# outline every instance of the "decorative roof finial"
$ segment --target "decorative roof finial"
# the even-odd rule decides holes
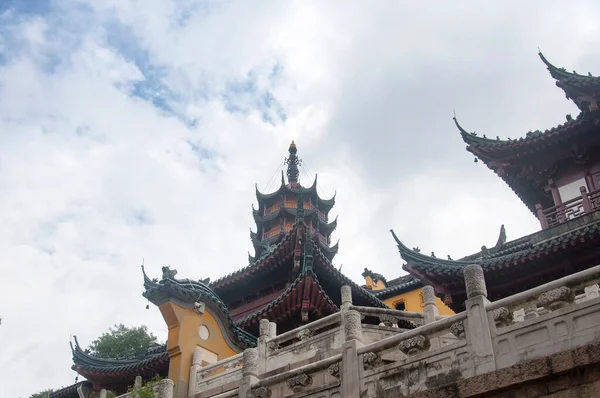
[[[297,184],[298,182],[299,173],[298,166],[302,161],[298,158],[296,154],[297,152],[297,148],[293,140],[289,148],[289,157],[285,159],[285,162],[288,166],[287,171],[288,182],[291,184]]]

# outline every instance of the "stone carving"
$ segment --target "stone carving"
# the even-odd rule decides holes
[[[379,319],[381,323],[388,327],[392,327],[394,325],[393,324],[397,323],[397,318],[396,318],[393,316],[383,314],[385,315],[379,315]]]
[[[296,392],[300,391],[303,388],[310,386],[312,383],[312,377],[304,372],[299,374],[291,377],[286,380],[286,382],[289,388]]]
[[[244,376],[248,375],[257,376],[258,372],[259,365],[259,361],[258,350],[255,348],[249,348],[243,351],[243,374]]]
[[[538,316],[538,308],[537,303],[535,303],[524,307],[524,319],[527,320],[535,318]]]
[[[450,326],[450,330],[453,335],[462,340],[465,339],[466,335],[465,334],[465,330],[464,321],[459,321],[454,323]]]
[[[492,314],[496,327],[504,326],[508,326],[513,323],[513,313],[505,307],[501,307],[493,310]]]
[[[538,301],[541,306],[545,308],[549,311],[554,311],[559,309],[565,307],[574,301],[575,297],[573,293],[569,287],[562,286],[562,287],[551,290],[543,293],[539,296]]]
[[[422,335],[417,335],[417,336],[404,340],[399,343],[398,348],[401,351],[405,354],[409,356],[415,355],[427,350],[430,348],[430,342],[428,338]]]
[[[340,363],[338,362],[333,364],[328,367],[328,371],[333,377],[338,378],[340,377],[340,368],[339,370]]]
[[[347,310],[343,315],[343,319],[345,340],[347,341],[355,339],[355,340],[362,341],[362,336],[361,315],[358,311],[352,310]]]
[[[473,264],[472,265],[466,266],[463,270],[467,295],[467,298],[472,298],[478,296],[482,296],[487,297],[487,288],[486,288],[483,270],[479,265]]]
[[[341,300],[343,307],[344,305],[348,306],[352,304],[352,296],[351,287],[347,285],[345,285],[341,287]]]
[[[312,330],[308,329],[303,329],[299,331],[298,331],[296,335],[297,338],[302,341],[308,340],[310,338],[314,335],[314,332]]]
[[[422,293],[423,301],[424,305],[430,304],[434,304],[435,306],[435,292],[433,287],[428,285],[422,288]]]
[[[262,386],[252,390],[251,396],[254,398],[270,398],[272,394],[271,390],[266,387]]]
[[[364,354],[363,359],[363,363],[364,369],[373,369],[382,365],[382,361],[381,357],[377,354],[373,352],[369,352]]]
[[[269,351],[274,352],[280,349],[280,347],[278,343],[274,341],[269,341],[267,344],[267,349],[268,347]]]

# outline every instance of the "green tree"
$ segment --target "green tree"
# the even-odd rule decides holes
[[[46,398],[50,395],[49,394],[53,392],[53,389],[48,389],[31,395],[30,398]]]
[[[148,332],[147,326],[131,327],[127,327],[122,324],[113,326],[113,328],[109,328],[109,332],[104,333],[90,344],[89,348],[92,353],[102,357],[110,357],[114,358],[127,356],[133,354],[138,351],[146,349],[152,344],[156,343],[157,339],[153,334]]]

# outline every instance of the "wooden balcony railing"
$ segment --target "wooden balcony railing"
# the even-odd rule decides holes
[[[545,209],[542,208],[541,204],[536,204],[536,209],[541,225],[542,229],[547,229],[594,211],[600,209],[600,190],[598,190],[587,193],[586,188],[582,186],[580,188],[581,196],[574,198],[555,206]]]
[[[265,207],[263,217],[277,211],[282,208],[282,203],[276,203],[269,207]],[[287,200],[283,204],[284,208],[290,208],[294,209],[297,208],[297,201]],[[326,216],[321,210],[317,209],[317,213],[320,221],[325,222],[326,220]],[[308,202],[304,202],[304,210],[311,210],[315,208],[312,203]]]

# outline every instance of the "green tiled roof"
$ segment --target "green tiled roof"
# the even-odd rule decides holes
[[[151,280],[144,271],[142,267],[144,278],[144,286],[146,290],[143,294],[147,299],[157,305],[169,299],[175,299],[179,301],[193,305],[196,301],[208,301],[215,305],[227,321],[225,327],[229,327],[238,344],[243,348],[256,346],[256,337],[249,333],[239,328],[234,322],[227,307],[217,294],[208,286],[202,282],[188,279],[175,279],[174,275],[177,271],[171,270],[167,267],[163,267],[163,277],[161,281]]]

